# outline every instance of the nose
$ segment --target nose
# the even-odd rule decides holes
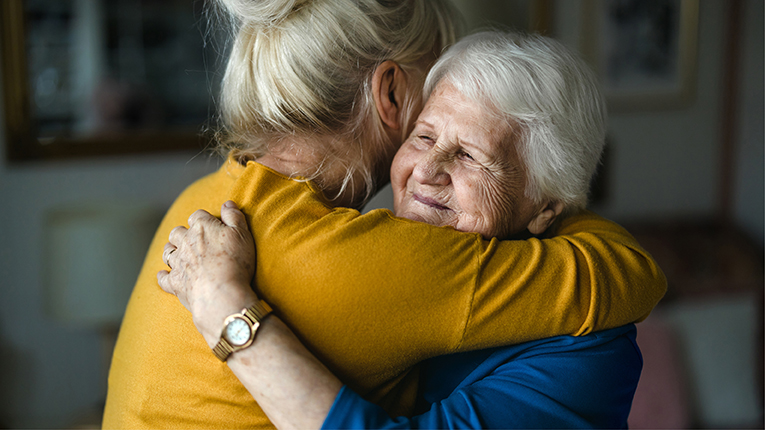
[[[413,177],[421,184],[446,186],[451,182],[450,176],[446,168],[446,162],[445,157],[436,150],[432,149],[425,154],[418,161],[413,170]]]

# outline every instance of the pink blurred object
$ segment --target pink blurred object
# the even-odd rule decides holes
[[[676,338],[670,327],[658,317],[652,316],[637,325],[637,341],[642,353],[644,364],[640,380],[637,388],[628,422],[629,427],[633,429],[685,429],[691,427],[691,416],[687,394],[686,379],[684,372],[680,365],[681,361],[678,351]]]

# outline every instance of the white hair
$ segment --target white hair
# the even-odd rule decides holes
[[[604,146],[607,119],[606,106],[595,75],[580,58],[555,40],[541,36],[489,31],[467,36],[446,51],[431,70],[426,80],[424,96],[428,96],[440,81],[447,80],[465,97],[483,102],[490,109],[509,119],[511,126],[519,128],[515,142],[527,173],[526,196],[536,202],[551,201],[562,202],[567,211],[585,208],[590,181],[597,167]]]
[[[347,173],[337,195],[348,187],[354,192],[361,189],[364,201],[376,190],[381,168],[386,178],[388,166],[380,166],[379,154],[392,153],[398,148],[386,135],[371,93],[371,79],[376,67],[386,60],[394,60],[407,73],[409,90],[402,107],[404,122],[410,122],[421,101],[421,90],[426,70],[416,62],[438,47],[446,47],[455,41],[455,12],[445,1],[439,0],[220,0],[235,21],[236,33],[222,84],[221,99],[221,118],[224,130],[219,139],[224,151],[231,152],[236,158],[258,157],[269,153],[270,146],[290,137],[299,136],[316,143],[310,150],[322,158],[314,175],[308,178],[319,180],[323,171],[340,165]],[[360,189],[353,183],[355,175],[363,180]],[[402,125],[402,135],[409,129],[409,123]]]

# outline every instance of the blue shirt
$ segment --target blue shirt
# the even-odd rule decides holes
[[[341,390],[321,428],[374,428],[378,429],[445,428],[626,428],[627,419],[642,367],[642,358],[635,340],[636,332],[633,324],[579,337],[561,336],[510,346],[437,357],[424,363],[421,384],[422,413],[410,418],[406,417],[390,418],[383,409],[363,399],[345,385]]]

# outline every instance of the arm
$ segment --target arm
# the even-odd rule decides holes
[[[417,362],[450,352],[479,349],[565,334],[579,335],[635,322],[647,316],[666,290],[666,279],[649,254],[622,228],[589,212],[572,217],[551,239],[518,241],[483,240],[480,236],[395,218],[388,211],[375,211],[362,216],[355,210],[329,208],[312,184],[294,182],[256,163],[249,164],[230,194],[248,216],[259,251],[256,277],[260,295],[267,300],[307,346],[344,381],[366,397],[370,388],[390,381]]]
[[[166,291],[177,296],[180,301],[192,314],[194,323],[212,350],[219,339],[223,321],[227,316],[252,305],[259,299],[249,286],[254,270],[254,246],[243,215],[230,201],[221,208],[221,221],[204,211],[197,211],[189,219],[190,229],[176,228],[170,233],[171,243],[166,244],[163,258],[174,269],[170,272],[162,271],[158,273],[159,284]],[[227,361],[228,366],[247,389],[273,423],[280,429],[296,428],[303,429],[320,427],[341,387],[342,383],[308,351],[276,315],[271,314],[263,321],[251,346],[231,355]]]

